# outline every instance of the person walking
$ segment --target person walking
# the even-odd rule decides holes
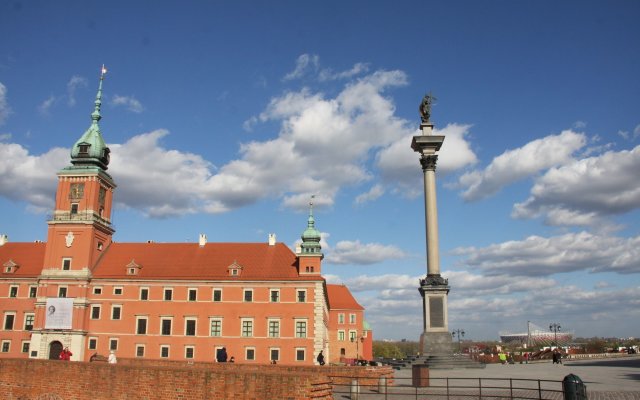
[[[227,362],[228,355],[227,354],[226,349],[227,348],[223,347],[217,351],[216,357],[216,361],[220,363],[224,363]]]
[[[325,364],[324,357],[322,349],[317,356],[317,361],[320,366],[321,364],[321,366]]]

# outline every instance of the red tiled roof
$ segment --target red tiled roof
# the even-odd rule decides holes
[[[10,242],[0,246],[0,268],[3,268],[0,272],[0,277],[8,277],[12,276],[19,277],[36,277],[40,275],[44,264],[44,256],[46,247],[46,243],[42,242],[18,242],[14,243]],[[4,273],[4,264],[10,261],[18,265],[18,269],[14,273],[10,274]]]
[[[188,280],[193,279],[256,280],[322,280],[321,276],[299,276],[296,267],[296,256],[288,247],[281,243],[271,246],[266,243],[208,243],[201,247],[196,243],[112,243],[107,249],[92,272],[94,278],[172,279]],[[126,267],[133,260],[141,267],[136,276],[126,275]],[[229,268],[234,262],[242,268],[237,279],[229,275]]]
[[[343,285],[327,284],[327,293],[330,310],[340,309],[361,310],[365,310],[355,299],[347,287]]]

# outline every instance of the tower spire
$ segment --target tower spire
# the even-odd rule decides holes
[[[309,204],[309,213],[307,227],[303,233],[301,237],[302,241],[301,245],[302,253],[305,254],[321,254],[321,248],[320,244],[321,236],[320,232],[316,229],[315,224],[315,220],[313,214],[313,200],[316,196],[312,194]]]
[[[91,115],[92,121],[92,125],[97,125],[98,121],[102,118],[100,112],[101,107],[102,91],[102,87],[104,78],[107,71],[104,63],[101,68],[98,91],[97,91],[94,110]]]

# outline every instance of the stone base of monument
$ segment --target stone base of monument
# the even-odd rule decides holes
[[[480,363],[465,355],[453,353],[453,344],[450,332],[424,332],[420,338],[420,346],[422,353],[420,357],[413,361],[413,365],[420,364],[425,364],[431,369],[456,369],[479,368],[485,368],[485,364]]]

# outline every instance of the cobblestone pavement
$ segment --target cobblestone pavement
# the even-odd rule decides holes
[[[576,375],[586,384],[588,400],[640,400],[640,356],[630,356],[623,359],[607,360],[594,360],[567,362],[563,365],[554,365],[549,362],[509,365],[492,364],[482,369],[429,370],[430,388],[414,388],[411,381],[412,369],[395,370],[395,385],[387,388],[387,393],[379,392],[377,387],[361,387],[358,400],[465,400],[480,399],[493,400],[514,398],[519,399],[534,399],[563,400],[562,381],[569,374]],[[335,386],[334,391],[334,400],[350,399],[351,388],[347,386]],[[477,388],[481,380],[483,388],[481,396]],[[448,378],[450,387],[448,397],[446,387]],[[452,390],[452,386],[459,387]]]

